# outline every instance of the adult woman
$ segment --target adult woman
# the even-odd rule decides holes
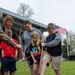
[[[16,32],[12,27],[14,22],[14,20],[11,16],[7,15],[4,19],[3,21],[4,27],[2,27],[3,31],[6,33],[9,31],[13,32],[12,33],[12,38],[18,40],[18,36]],[[3,74],[3,71],[2,72]]]
[[[11,16],[7,15],[4,19],[3,22],[5,26],[2,28],[4,32],[12,31],[12,38],[18,40],[18,35],[14,29],[12,28],[14,21],[14,20]]]

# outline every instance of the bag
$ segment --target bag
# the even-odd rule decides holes
[[[17,59],[19,60],[23,58],[22,53],[21,49],[20,51],[19,49],[18,52]]]

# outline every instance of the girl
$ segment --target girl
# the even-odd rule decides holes
[[[30,46],[30,50],[31,56],[33,60],[33,73],[34,75],[38,75],[39,67],[40,62],[41,50],[41,45],[39,35],[37,32],[32,32],[31,36],[32,40],[32,42]]]

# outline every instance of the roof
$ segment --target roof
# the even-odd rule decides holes
[[[48,26],[46,25],[41,23],[31,19],[29,19],[16,13],[14,13],[5,9],[4,9],[0,7],[0,11],[4,13],[4,14],[8,14],[16,18],[24,21],[25,20],[29,20],[32,24],[45,28]]]

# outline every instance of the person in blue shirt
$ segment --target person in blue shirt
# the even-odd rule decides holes
[[[40,37],[40,41],[43,37],[41,31],[37,29],[32,27],[32,23],[28,20],[25,20],[23,24],[25,29],[25,30],[22,35],[22,44],[23,52],[25,53],[25,57],[28,58],[27,60],[28,64],[30,68],[31,75],[33,75],[33,64],[31,56],[29,59],[28,57],[30,56],[30,54],[28,55],[26,53],[30,45],[32,40],[31,37],[32,32],[36,31],[36,33],[37,31]]]

